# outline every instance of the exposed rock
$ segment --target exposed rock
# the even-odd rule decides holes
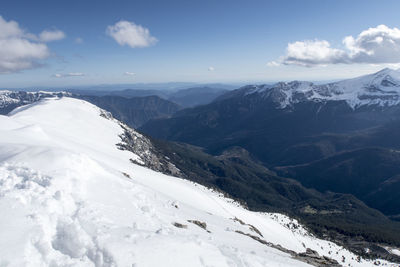
[[[262,237],[263,237],[262,233],[254,226],[250,224],[248,224],[239,219],[239,218],[236,217],[232,220],[239,222],[240,224],[248,226],[250,230],[256,233]]]
[[[117,144],[117,147],[122,150],[126,150],[132,152],[140,157],[140,162],[136,159],[131,159],[132,163],[138,164],[149,168],[156,171],[175,176],[182,176],[181,172],[175,165],[171,163],[162,155],[158,153],[154,147],[149,139],[130,128],[126,125],[119,122],[124,131],[120,136],[122,142]]]
[[[212,233],[208,230],[207,229],[207,224],[205,222],[201,222],[197,220],[188,220],[188,222],[192,223],[207,231],[208,233]]]
[[[315,251],[309,248],[306,249],[306,252],[302,253],[297,253],[294,251],[285,248],[278,244],[274,244],[265,240],[264,240],[257,236],[242,232],[243,231],[237,230],[234,232],[244,235],[248,236],[253,239],[263,244],[289,254],[294,258],[301,261],[317,267],[324,267],[328,266],[333,267],[337,267],[341,266],[337,261],[326,256],[321,256]]]
[[[185,229],[187,229],[187,225],[182,224],[177,222],[173,222],[175,223],[172,223],[175,227]]]

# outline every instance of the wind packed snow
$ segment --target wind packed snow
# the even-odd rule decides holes
[[[115,120],[102,117],[100,109],[84,101],[65,97],[42,100],[37,103],[16,109],[10,116],[0,116],[0,214],[0,266],[219,266],[309,266],[285,253],[238,232],[257,236],[261,239],[297,252],[303,252],[310,248],[347,266],[373,266],[373,262],[364,260],[357,262],[357,256],[330,242],[314,238],[293,220],[280,214],[265,214],[248,211],[230,200],[201,186],[182,179],[164,175],[131,163],[129,159],[137,157],[130,152],[117,149],[123,130]]]

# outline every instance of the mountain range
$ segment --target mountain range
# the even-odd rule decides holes
[[[46,97],[57,96],[71,96],[88,101],[111,112],[115,118],[123,121],[131,127],[138,128],[151,119],[164,118],[169,117],[182,108],[195,106],[209,103],[227,91],[222,84],[222,88],[214,87],[197,87],[181,89],[176,91],[145,89],[130,89],[109,91],[83,90],[74,89],[65,91],[14,91],[6,90],[0,91],[0,114],[6,114],[18,106],[28,104],[39,100]]]
[[[239,147],[244,149],[264,166],[279,173],[296,179],[308,187],[317,189],[322,192],[329,191],[353,194],[373,207],[394,218],[400,214],[398,194],[391,190],[397,186],[398,165],[396,151],[400,148],[399,139],[399,130],[400,106],[398,101],[400,93],[400,70],[385,69],[373,74],[333,83],[318,85],[308,82],[283,82],[272,85],[249,85],[224,94],[209,104],[179,111],[169,119],[152,120],[139,129],[145,133],[160,139],[183,142],[204,148],[207,153],[219,155],[234,147]]]
[[[271,85],[250,85],[246,86],[225,95],[219,99],[231,98],[236,96],[247,96],[255,94],[260,97],[269,99],[282,108],[306,101],[322,102],[335,101],[345,101],[351,108],[355,109],[365,105],[391,106],[400,104],[400,70],[395,70],[386,68],[376,73],[346,80],[324,84],[315,84],[311,82],[294,81],[290,82],[281,82]]]
[[[178,266],[228,266],[245,264],[253,266],[339,266],[343,264],[354,266],[396,265],[381,259],[372,260],[363,258],[332,242],[317,238],[311,234],[297,221],[278,213],[262,213],[250,211],[238,203],[218,192],[188,181],[156,172],[144,166],[153,153],[151,141],[139,133],[113,118],[111,114],[85,101],[68,97],[46,99],[15,109],[6,116],[0,116],[0,183],[0,211],[7,215],[0,218],[2,229],[0,233],[1,262],[8,265],[41,266],[45,265],[100,266],[157,266],[161,265]]]
[[[399,225],[400,204],[399,157],[400,144],[398,137],[400,133],[399,106],[398,100],[400,92],[399,71],[385,69],[374,74],[328,84],[316,84],[309,82],[282,82],[271,85],[250,85],[229,91],[200,88],[182,90],[169,100],[156,96],[133,97],[129,95],[122,96],[118,93],[103,96],[75,94],[68,92],[18,92],[4,91],[0,93],[0,110],[4,115],[18,106],[35,103],[49,97],[73,97],[90,102],[110,112],[101,116],[108,118],[114,117],[124,123],[119,148],[139,156],[130,160],[135,164],[169,175],[181,177],[214,189],[253,211],[284,213],[296,219],[316,236],[334,241],[364,258],[383,258],[400,263],[400,258],[391,247],[400,246]],[[147,138],[129,127],[138,128]],[[124,93],[136,93],[127,89]]]
[[[181,88],[176,90],[160,89],[135,89],[113,90],[102,91],[90,90],[67,90],[67,91],[77,95],[100,96],[119,96],[127,98],[142,97],[153,96],[157,96],[165,100],[167,100],[177,104],[183,107],[191,107],[210,103],[218,97],[229,91],[230,87],[226,85],[217,85],[215,86],[201,86],[185,88]]]

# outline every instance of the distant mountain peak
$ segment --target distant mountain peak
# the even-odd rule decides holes
[[[250,85],[240,88],[239,91],[245,96],[255,94],[259,94],[262,98],[267,98],[278,104],[282,108],[304,101],[346,101],[353,109],[358,107],[367,105],[390,106],[400,104],[400,70],[394,70],[389,68],[385,68],[375,73],[341,81],[319,85],[306,81],[279,82],[272,85]]]

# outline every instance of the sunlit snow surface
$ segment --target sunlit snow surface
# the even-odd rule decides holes
[[[0,266],[210,266],[308,266],[289,255],[234,231],[257,235],[250,227],[233,220],[235,217],[257,228],[262,234],[262,239],[298,252],[304,252],[308,247],[341,263],[343,255],[348,266],[373,266],[373,262],[362,261],[358,263],[355,255],[332,243],[314,238],[301,227],[295,230],[285,225],[296,222],[283,215],[257,213],[248,211],[229,200],[201,186],[188,181],[164,175],[133,164],[128,160],[136,156],[129,152],[118,150],[116,144],[121,142],[119,135],[123,131],[117,122],[100,116],[100,109],[84,101],[64,97],[60,99],[49,99],[14,110],[10,116],[0,116]],[[196,220],[207,223],[207,231],[187,220]],[[173,223],[180,223],[188,228],[177,228]]]

